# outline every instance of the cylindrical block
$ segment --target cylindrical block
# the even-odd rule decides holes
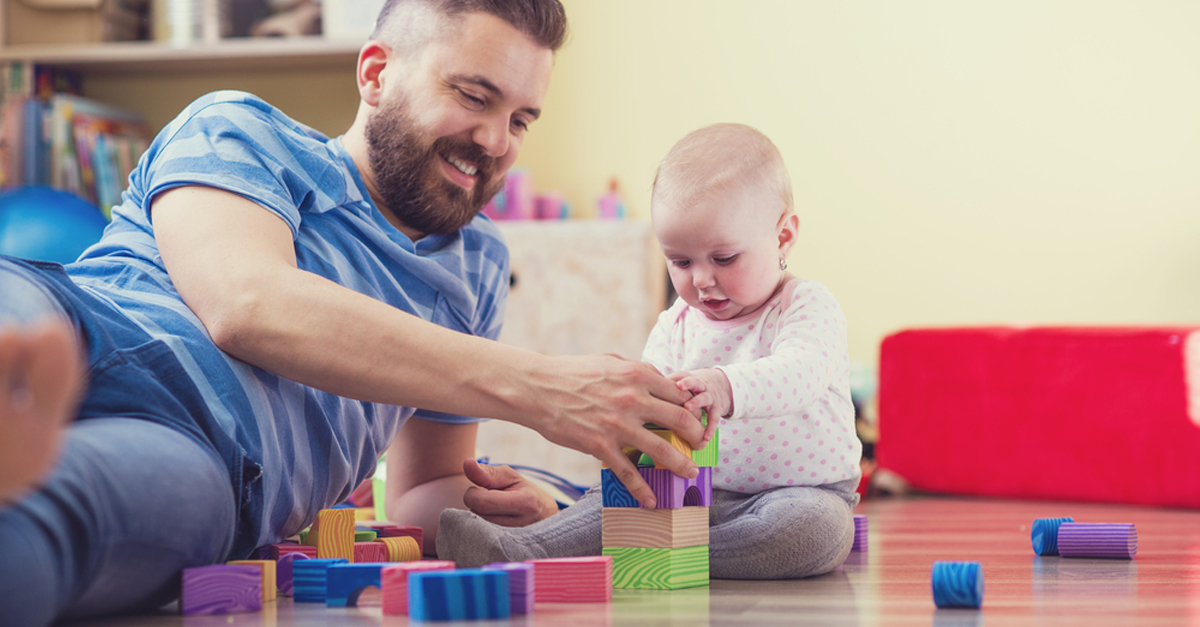
[[[933,564],[931,576],[932,590],[935,603],[938,607],[946,608],[950,607],[979,608],[982,604],[984,588],[982,568],[980,562],[950,562],[938,561]]]
[[[855,533],[851,550],[854,551],[866,551],[869,545],[868,540],[868,520],[866,515],[853,515]]]
[[[1058,531],[1058,553],[1063,557],[1092,558],[1133,559],[1137,551],[1137,534],[1135,525],[1124,523],[1062,523]]]
[[[1070,516],[1064,518],[1045,518],[1037,519],[1033,522],[1031,536],[1033,551],[1038,555],[1058,555],[1058,532],[1060,524],[1074,522]]]

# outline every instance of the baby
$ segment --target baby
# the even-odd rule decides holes
[[[710,512],[710,575],[715,578],[756,579],[798,578],[830,572],[845,560],[854,538],[852,509],[857,502],[861,445],[855,434],[850,391],[845,321],[838,303],[822,284],[788,274],[786,258],[797,240],[798,220],[793,210],[790,179],[778,150],[767,137],[746,125],[720,124],[696,130],[675,145],[660,164],[652,192],[651,209],[654,230],[666,258],[678,301],[661,314],[647,342],[642,358],[694,396],[684,407],[724,419],[719,432],[719,461],[713,472],[713,497]],[[448,510],[442,515],[438,541],[439,556],[469,567],[491,562],[601,554],[602,496],[594,487],[576,504],[540,522],[521,528],[498,527],[462,510]],[[710,420],[708,435],[723,421]]]

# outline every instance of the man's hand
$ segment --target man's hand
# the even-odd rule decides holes
[[[631,446],[648,454],[659,463],[682,477],[694,477],[699,472],[694,462],[643,426],[647,422],[674,431],[698,449],[704,446],[704,429],[699,420],[699,410],[691,413],[682,406],[692,396],[661,375],[650,364],[630,361],[612,354],[547,358],[536,367],[526,370],[531,391],[524,400],[531,405],[522,424],[535,429],[550,441],[595,456],[607,465],[638,501],[648,506],[656,505],[653,493],[637,471],[636,466],[621,452],[624,447]]]
[[[706,410],[708,415],[708,425],[704,435],[705,444],[713,437],[722,418],[731,415],[733,408],[731,386],[727,377],[722,371],[712,368],[691,371],[677,371],[668,376],[680,389],[690,393],[694,396],[684,404],[684,408],[690,411]]]
[[[484,466],[472,459],[468,459],[463,462],[464,475],[475,485],[468,488],[463,496],[463,502],[471,511],[490,522],[505,526],[516,527],[529,525],[555,514],[558,510],[557,504],[552,497],[512,468],[505,466]]]

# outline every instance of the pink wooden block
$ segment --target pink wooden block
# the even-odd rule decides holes
[[[406,562],[383,567],[381,574],[382,590],[382,613],[386,615],[408,615],[408,584],[407,580],[409,572],[429,570],[455,570],[455,563],[451,561],[433,560],[424,561]]]
[[[612,601],[613,579],[613,558],[609,556],[587,556],[583,557],[553,558],[528,561],[535,566],[535,598],[537,603],[607,603]]]
[[[300,553],[311,559],[317,558],[317,547],[312,545],[303,545],[291,543],[279,543],[270,546],[270,554],[269,558],[277,561],[284,555],[290,553]]]
[[[375,542],[356,542],[354,546],[354,563],[379,562],[387,562],[387,547],[383,544]]]

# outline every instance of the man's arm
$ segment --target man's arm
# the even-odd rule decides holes
[[[289,379],[345,397],[472,416],[494,417],[533,428],[551,441],[595,456],[605,462],[643,503],[653,503],[653,494],[621,450],[626,444],[645,451],[682,476],[696,473],[694,463],[641,426],[647,421],[675,431],[694,444],[702,443],[703,429],[696,418],[681,406],[689,397],[647,365],[610,356],[551,357],[445,329],[297,268],[291,232],[283,220],[251,201],[231,193],[206,187],[181,187],[162,193],[153,202],[154,233],[166,268],[184,301],[197,314],[218,346],[235,357]]]

